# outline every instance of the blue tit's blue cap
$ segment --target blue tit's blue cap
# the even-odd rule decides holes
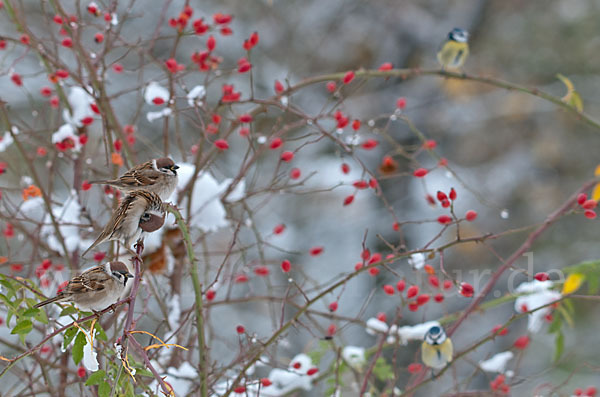
[[[449,40],[451,40],[459,42],[467,42],[468,40],[469,34],[467,30],[460,28],[454,28],[453,30],[449,32],[448,37]]]
[[[433,326],[429,329],[428,333],[433,336],[437,335],[441,333],[441,328],[438,326]]]

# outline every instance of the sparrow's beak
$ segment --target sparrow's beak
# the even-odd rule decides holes
[[[128,278],[134,278],[134,277],[131,273],[127,272],[123,273],[124,276]]]
[[[178,165],[174,165],[169,168],[174,171],[180,168]]]

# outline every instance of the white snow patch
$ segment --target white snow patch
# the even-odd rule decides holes
[[[389,327],[386,323],[376,318],[369,318],[366,322],[366,332],[371,335],[374,335],[378,333],[384,333],[388,332]]]
[[[419,252],[420,253],[415,253],[411,255],[408,259],[408,262],[413,268],[418,270],[423,268],[425,264],[425,256],[424,254]]]
[[[144,98],[147,104],[154,105],[153,99],[157,98],[161,98],[165,103],[169,100],[170,96],[169,91],[156,82],[150,82],[146,88],[144,92]]]
[[[14,141],[10,132],[6,131],[0,140],[0,152],[4,152],[13,142]]]
[[[202,172],[197,177],[192,193],[191,213],[189,217],[184,211],[183,217],[186,218],[191,226],[199,228],[206,232],[211,231],[215,231],[221,228],[229,225],[225,208],[221,200],[221,196],[226,192],[233,180],[227,179],[220,183],[208,172]],[[185,187],[193,176],[195,168],[194,164],[184,163],[180,163],[178,172],[179,178],[178,187],[168,201],[177,202],[179,191],[185,188]],[[241,199],[245,194],[245,182],[242,178],[225,199],[230,202]],[[180,204],[180,208],[187,208],[187,197]]]
[[[206,94],[206,90],[204,86],[202,85],[198,85],[194,87],[190,90],[190,92],[186,95],[187,101],[189,106],[195,106],[195,104],[201,104],[202,97],[203,98]]]
[[[153,122],[155,120],[168,116],[172,114],[172,109],[170,108],[164,108],[163,110],[151,112],[147,112],[146,117],[149,122]]]
[[[74,146],[72,150],[77,152],[80,151],[82,145],[80,144],[78,136],[75,133],[75,129],[72,124],[66,123],[61,126],[52,136],[51,140],[53,144],[59,143],[68,138],[72,139]]]
[[[397,332],[400,342],[404,345],[406,345],[408,341],[415,340],[423,340],[425,335],[430,328],[434,326],[442,327],[438,321],[429,321],[411,326],[403,326],[398,328]]]
[[[352,367],[356,369],[360,369],[366,361],[365,356],[365,349],[362,347],[350,346],[346,346],[342,351],[342,356],[345,361]]]
[[[82,243],[79,233],[79,228],[81,208],[75,197],[71,195],[62,206],[57,206],[52,208],[52,212],[59,226],[59,230],[63,237],[67,251],[70,253],[80,248],[85,248]],[[62,252],[63,248],[58,238],[56,237],[54,228],[49,214],[44,217],[44,224],[41,229],[41,236],[47,239],[48,246],[52,249],[58,252]]]
[[[93,349],[91,342],[90,334],[82,330],[79,332],[84,332],[86,337],[86,343],[83,349],[83,364],[85,368],[89,371],[94,372],[99,369],[99,365],[97,359],[97,353]]]
[[[81,120],[87,117],[93,117],[94,115],[91,105],[95,103],[95,99],[86,90],[78,86],[76,86],[71,88],[67,99],[71,107],[72,113],[69,113],[69,109],[63,109],[63,118],[66,123],[78,127],[84,126]]]
[[[553,286],[553,282],[549,280],[544,281],[532,280],[534,281],[521,283],[516,289],[514,293],[521,294],[525,293],[529,295],[519,296],[515,302],[515,310],[520,313],[525,305],[528,311],[547,305],[563,297],[559,292],[549,289]],[[548,306],[529,314],[528,317],[528,330],[534,334],[540,331],[547,315],[551,313],[552,307]]]
[[[478,362],[481,369],[487,372],[494,372],[503,373],[505,372],[507,363],[515,356],[511,351],[503,351],[505,352],[498,353],[492,357],[487,360]]]

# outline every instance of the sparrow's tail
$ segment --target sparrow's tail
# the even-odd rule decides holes
[[[48,299],[37,304],[32,307],[37,308],[38,308],[49,304],[63,299],[64,297],[60,295],[57,296],[49,299]]]

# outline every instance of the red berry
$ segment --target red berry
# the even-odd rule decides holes
[[[450,216],[446,215],[442,215],[438,217],[438,222],[441,224],[448,224],[452,222],[452,218]]]
[[[281,160],[285,162],[290,162],[294,157],[294,153],[290,151],[284,151],[281,155]]]
[[[454,188],[451,188],[450,193],[449,191],[449,196],[450,200],[454,201],[457,197],[457,194]]]
[[[354,195],[349,195],[344,199],[343,204],[345,206],[350,205],[354,200]]]
[[[269,275],[270,271],[268,267],[264,266],[258,266],[254,269],[254,273],[258,276],[264,276],[262,277]]]
[[[429,284],[434,287],[436,288],[440,285],[438,277],[434,275],[430,275],[429,278]]]
[[[589,397],[595,397],[597,393],[597,388],[593,386],[589,386],[585,391],[585,395]]]
[[[408,306],[409,310],[413,312],[414,312],[418,311],[419,307],[419,305],[415,302],[410,302]]]
[[[436,197],[440,202],[444,201],[448,199],[447,195],[443,192],[441,191],[437,191]]]
[[[427,169],[423,168],[416,168],[418,169],[414,170],[413,175],[418,178],[421,178],[427,175],[428,171]]]
[[[535,276],[534,276],[536,280],[541,281],[545,281],[549,279],[549,275],[547,273],[543,272],[538,272],[540,273],[536,273]]]
[[[402,110],[406,108],[407,101],[406,98],[402,97],[399,97],[396,103],[396,107]]]
[[[282,146],[283,142],[281,138],[277,137],[273,139],[270,144],[270,149],[274,150]]]
[[[508,329],[502,325],[500,324],[497,325],[492,328],[492,333],[495,334],[502,336],[506,335],[508,333]]]
[[[239,274],[235,276],[234,281],[236,283],[244,283],[248,281],[249,279],[247,275],[243,274]]]
[[[348,84],[354,79],[355,75],[356,74],[352,71],[347,71],[343,78],[343,82],[344,84]]]
[[[234,393],[242,394],[246,392],[246,387],[244,386],[239,386],[233,389]]]
[[[362,145],[362,148],[366,150],[370,150],[374,148],[378,145],[379,142],[377,140],[370,138],[371,139],[367,139]]]
[[[356,131],[360,129],[361,125],[361,121],[357,119],[352,122],[352,129]]]
[[[381,312],[377,314],[376,318],[380,321],[382,322],[386,322],[387,321],[387,317],[386,314],[387,313]]]
[[[59,15],[55,15],[53,18],[54,23],[59,24],[57,25],[62,25],[63,21],[62,17]]]
[[[278,94],[282,93],[285,89],[284,85],[282,83],[277,80],[275,80],[274,87],[275,92]]]
[[[326,89],[330,92],[334,92],[336,89],[336,83],[331,81],[326,84]]]
[[[397,282],[396,287],[399,292],[403,292],[406,286],[406,284],[405,280],[401,280]]]
[[[293,179],[299,179],[301,176],[301,172],[299,168],[294,168],[290,170],[290,178]]]
[[[577,201],[579,205],[582,205],[587,199],[587,194],[583,193],[580,193],[577,197]]]
[[[437,142],[435,140],[429,139],[431,140],[426,140],[423,146],[424,146],[424,148],[431,150],[435,148],[437,146]]]
[[[243,114],[239,116],[239,121],[242,123],[248,123],[252,122],[253,119],[251,115],[249,114]],[[220,120],[220,115],[219,117],[219,122]],[[216,123],[214,124],[219,124],[217,123]]]
[[[363,180],[360,180],[353,183],[353,186],[358,189],[365,189],[368,187],[368,183],[367,182]]]
[[[71,48],[73,44],[72,39],[67,37],[68,38],[64,38],[61,43],[63,47]]]
[[[596,218],[597,215],[595,211],[591,210],[585,210],[584,213],[585,217],[589,219],[593,219]]]
[[[474,221],[477,217],[477,212],[473,210],[468,210],[465,215],[465,219],[470,222]]]
[[[83,191],[87,191],[88,190],[93,186],[86,180],[82,182],[82,186],[81,187]]]
[[[380,269],[376,267],[373,267],[368,270],[369,274],[369,275],[374,276],[378,275],[380,273]]]
[[[335,312],[338,308],[338,303],[339,302],[335,301],[329,304],[329,311],[331,312]]]
[[[229,145],[227,141],[223,139],[219,139],[214,142],[215,147],[216,147],[220,150],[227,150],[229,147]]]
[[[100,32],[99,32],[94,35],[94,41],[99,44],[103,42],[104,40],[104,35]]]
[[[245,329],[242,325],[238,325],[236,328],[236,332],[239,334],[243,334],[245,331]]]
[[[474,294],[474,289],[472,285],[468,283],[464,282],[463,281],[460,285],[459,290],[460,294],[466,297],[472,297]]]
[[[214,299],[216,295],[216,291],[209,289],[206,293],[205,295],[207,300],[210,301],[214,300]]]
[[[422,368],[422,364],[418,363],[410,363],[408,367],[408,372],[414,374],[421,372]]]
[[[444,299],[444,298],[443,294],[439,293],[434,296],[434,300],[439,303],[443,301]]]
[[[336,325],[334,324],[330,324],[327,331],[328,336],[332,336],[336,333],[337,329]]]
[[[26,34],[22,34],[20,37],[20,41],[25,45],[29,45],[30,41],[30,39],[28,35]]]
[[[421,294],[417,297],[417,301],[416,301],[418,305],[423,305],[426,303],[430,300],[430,295],[428,294]]]
[[[208,51],[212,52],[215,49],[216,45],[216,41],[214,37],[212,35],[208,37],[206,44]]]
[[[409,299],[415,297],[419,292],[419,287],[415,285],[411,285],[407,290],[407,298]]]
[[[272,381],[271,381],[267,378],[262,378],[261,381],[260,381],[263,387],[268,387],[268,386],[272,385]]]
[[[97,262],[99,262],[103,260],[106,255],[106,253],[104,252],[96,252],[94,255],[94,260]]]
[[[84,367],[82,366],[81,366],[77,369],[77,373],[78,377],[82,378],[86,376],[86,371]]]
[[[309,254],[312,256],[316,256],[320,255],[324,250],[324,247],[320,246],[314,246],[316,247],[312,247],[309,251]]]
[[[291,269],[291,265],[290,261],[286,259],[281,262],[281,268],[284,273],[288,273]]]
[[[380,71],[384,71],[393,69],[393,67],[392,63],[386,62],[387,63],[383,63],[378,69]]]
[[[347,174],[350,172],[350,167],[347,163],[343,163],[341,166],[342,173]]]
[[[586,200],[583,204],[580,205],[585,209],[589,209],[588,210],[594,209],[597,205],[597,203],[595,200],[589,199],[590,200]]]
[[[530,340],[529,336],[525,335],[523,336],[521,336],[515,340],[514,345],[515,348],[523,350],[527,348],[530,342]]]
[[[387,285],[387,284],[383,286],[383,288],[384,292],[388,295],[394,295],[394,287],[391,285]]]

